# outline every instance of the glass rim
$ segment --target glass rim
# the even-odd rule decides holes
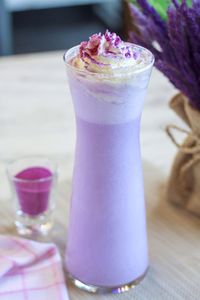
[[[135,47],[145,50],[150,56],[150,60],[142,67],[137,69],[133,67],[132,71],[126,72],[128,68],[126,67],[124,67],[122,72],[117,73],[113,74],[107,73],[103,73],[91,72],[84,69],[83,70],[76,67],[70,64],[68,59],[71,54],[79,49],[80,45],[77,45],[65,51],[63,55],[63,59],[66,66],[77,73],[81,74],[86,75],[86,74],[92,77],[103,78],[114,78],[121,77],[121,76],[124,72],[125,76],[130,75],[139,74],[144,72],[151,68],[154,64],[155,60],[155,58],[152,52],[146,48],[137,44],[128,42],[125,43],[131,45],[132,45]]]
[[[48,158],[44,156],[25,156],[23,157],[11,160],[7,165],[6,170],[8,176],[11,181],[16,182],[33,183],[37,183],[49,181],[57,177],[58,173],[57,167],[57,163],[55,161]],[[21,161],[26,160],[33,160],[36,159],[43,159],[48,162],[52,164],[53,164],[53,170],[51,170],[52,174],[46,177],[37,179],[27,179],[17,178],[16,175],[12,174],[11,167],[15,164]],[[39,164],[30,164],[30,166],[25,167],[25,168],[36,167],[43,167]],[[24,168],[22,168],[21,172]],[[46,168],[48,168],[47,166]],[[19,171],[20,173],[20,170]]]

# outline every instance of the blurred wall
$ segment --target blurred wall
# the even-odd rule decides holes
[[[0,0],[0,55],[16,54],[64,49],[68,48],[86,39],[93,33],[103,31],[107,28],[119,32],[122,27],[122,0],[116,0],[43,0],[13,0]],[[48,8],[48,2],[54,7]],[[45,9],[37,9],[43,5]],[[85,5],[74,5],[81,3]],[[37,3],[41,4],[37,7]],[[57,5],[61,7],[56,7]]]

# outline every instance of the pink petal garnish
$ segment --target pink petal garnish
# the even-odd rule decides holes
[[[138,55],[131,46],[127,45],[126,43],[122,41],[120,37],[115,34],[117,33],[112,33],[107,30],[106,30],[105,34],[97,33],[99,34],[93,34],[89,39],[89,41],[85,41],[80,44],[79,54],[82,60],[86,63],[88,59],[93,63],[100,66],[110,65],[101,62],[96,58],[100,56],[101,56],[105,58],[108,57],[119,59],[137,59]]]

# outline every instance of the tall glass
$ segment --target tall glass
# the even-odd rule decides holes
[[[143,51],[148,58],[142,68],[134,68],[128,72],[123,69],[114,75],[108,74],[91,73],[85,70],[80,70],[70,64],[71,59],[77,55],[78,47],[71,48],[64,56],[76,118],[77,135],[70,215],[67,246],[65,263],[69,276],[76,286],[92,292],[111,292],[115,293],[122,292],[138,283],[144,276],[148,267],[148,257],[144,195],[139,136],[141,114],[144,100],[154,60],[153,55],[147,50],[138,46],[139,50]]]

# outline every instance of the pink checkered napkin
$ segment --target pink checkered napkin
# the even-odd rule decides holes
[[[57,247],[53,244],[47,243],[49,244],[7,236],[0,236],[0,299],[3,300],[69,300],[65,284],[65,281],[63,273],[61,259]]]

